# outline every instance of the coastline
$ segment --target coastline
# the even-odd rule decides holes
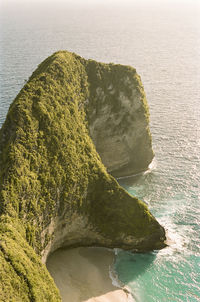
[[[60,249],[51,255],[49,257],[47,261],[47,267],[57,286],[60,292],[63,302],[71,302],[69,301],[78,302],[135,302],[127,287],[123,286],[117,286],[117,281],[111,271],[115,255],[113,250],[102,248],[88,248],[78,247],[80,248],[68,249]]]
[[[148,166],[147,169],[141,171],[137,173],[119,177],[116,177],[116,180],[122,180],[130,178],[133,178],[141,175],[145,175],[151,173],[153,169],[154,170],[156,168],[157,164],[155,156],[154,156],[151,162]]]

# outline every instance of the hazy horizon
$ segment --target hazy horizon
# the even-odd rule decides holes
[[[4,8],[12,4],[13,5],[18,5],[22,4],[26,6],[31,5],[29,4],[41,5],[45,4],[46,5],[56,5],[61,4],[65,6],[69,5],[72,6],[79,7],[96,6],[96,5],[101,6],[108,6],[112,5],[113,7],[118,6],[127,6],[127,5],[131,6],[138,5],[136,6],[147,5],[167,5],[171,4],[176,5],[176,4],[187,5],[192,2],[192,5],[196,4],[199,9],[200,7],[200,1],[198,0],[162,0],[163,1],[157,0],[139,0],[141,1],[135,0],[83,0],[30,0],[0,0],[0,8],[1,6]]]

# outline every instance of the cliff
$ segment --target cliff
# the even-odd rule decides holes
[[[90,90],[88,105],[88,117],[90,134],[103,163],[107,167],[107,171],[116,177],[132,175],[138,173],[147,169],[154,156],[151,141],[151,136],[149,128],[149,114],[147,102],[141,80],[134,68],[128,66],[109,64],[104,64],[89,60],[86,68]]]
[[[63,246],[92,246],[119,247],[136,251],[147,251],[164,247],[165,232],[149,211],[143,202],[129,195],[106,170],[104,164],[108,166],[108,170],[117,176],[145,169],[153,156],[148,126],[148,112],[143,89],[139,77],[133,68],[119,65],[105,64],[85,60],[77,55],[62,50],[54,54],[39,65],[10,107],[6,120],[0,131],[0,253],[0,301],[60,301],[60,296],[44,264],[49,253]]]

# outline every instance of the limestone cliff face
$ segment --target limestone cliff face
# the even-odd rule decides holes
[[[117,177],[131,175],[146,170],[154,157],[151,141],[151,136],[149,128],[149,112],[143,87],[140,78],[137,74],[135,69],[128,66],[115,65],[111,64],[103,64],[90,60],[87,64],[88,79],[90,84],[89,114],[88,115],[90,135],[103,162],[107,168],[108,172]]]
[[[148,132],[143,90],[138,77],[132,68],[119,65],[97,63],[93,61],[87,61],[74,54],[63,51],[56,53],[41,63],[11,105],[5,122],[0,132],[0,277],[0,301],[7,301],[45,301],[60,301],[59,293],[43,263],[51,252],[62,246],[94,246],[119,247],[130,250],[145,251],[162,248],[165,240],[165,231],[151,214],[144,203],[128,194],[107,171],[100,158],[98,150],[109,170],[116,175],[132,173],[133,169],[127,169],[132,157],[135,161],[136,153],[141,149],[144,157],[151,148]],[[138,142],[142,141],[134,156],[130,155],[134,149],[131,137]],[[110,148],[117,149],[120,156],[110,159]],[[144,167],[138,165],[134,171],[142,170],[153,155],[151,151]],[[129,133],[129,127],[134,119],[138,122]],[[121,113],[129,126],[125,126]],[[122,146],[126,141],[128,151]],[[95,149],[91,136],[97,144]],[[107,137],[103,140],[103,129]],[[101,139],[106,148],[100,146]],[[108,124],[108,111],[111,119]],[[115,92],[117,97],[112,99]],[[112,103],[115,98],[116,106]],[[105,125],[102,120],[106,117]]]

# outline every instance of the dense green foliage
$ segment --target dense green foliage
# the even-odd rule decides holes
[[[101,235],[113,240],[113,246],[117,246],[121,235],[131,235],[137,238],[149,236],[153,233],[158,233],[157,241],[159,241],[160,226],[142,202],[132,197],[120,187],[113,177],[108,175],[96,151],[87,129],[87,113],[91,106],[95,106],[94,97],[97,82],[106,86],[107,77],[115,76],[118,71],[123,77],[126,73],[137,74],[133,68],[98,63],[96,69],[94,61],[86,61],[76,55],[64,51],[56,53],[42,62],[11,105],[5,122],[0,132],[0,210],[1,214],[0,239],[0,249],[1,265],[0,270],[2,301],[59,301],[59,295],[45,267],[41,263],[38,255],[44,250],[50,239],[50,235],[45,234],[45,240],[41,240],[41,233],[50,223],[53,217],[59,216],[76,212],[87,217]],[[153,241],[148,248],[154,248],[157,243]],[[101,80],[103,72],[105,75],[103,84]],[[138,84],[140,90],[138,76],[134,76]]]
[[[52,301],[60,301],[58,290],[55,287],[54,283],[45,267],[45,265],[41,263],[41,259],[36,254],[31,246],[27,242],[25,239],[25,230],[18,219],[14,219],[8,216],[2,216],[0,222],[0,301]]]
[[[133,89],[140,93],[144,110],[144,114],[148,120],[149,118],[149,111],[143,87],[139,76],[136,71],[133,67],[116,64],[105,64],[97,62],[93,60],[88,60],[86,63],[86,69],[88,77],[90,98],[90,101],[88,105],[88,110],[90,111],[94,110],[95,107],[98,112],[98,101],[96,97],[96,89],[101,88],[105,93],[105,103],[111,104],[113,112],[120,115],[121,104],[119,100],[119,95],[122,91],[122,93],[129,98],[132,98]],[[113,94],[108,92],[113,89]],[[127,120],[124,120],[123,123],[127,123]],[[90,114],[88,114],[88,118],[90,119]],[[123,127],[125,125],[119,125]],[[128,86],[127,81],[129,84]]]

